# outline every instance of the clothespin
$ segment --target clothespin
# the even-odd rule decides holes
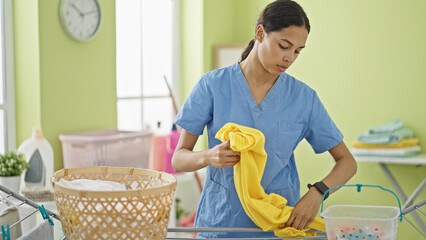
[[[45,205],[40,205],[39,208],[39,210],[42,215],[43,219],[44,219],[46,220],[46,218],[53,227],[54,223],[53,222],[46,210],[44,206]]]
[[[2,239],[5,240],[10,240],[10,229],[8,224],[5,231],[5,229],[4,225],[1,226],[2,232]]]
[[[364,185],[360,184],[356,184],[357,188],[357,192],[361,192],[361,187]]]

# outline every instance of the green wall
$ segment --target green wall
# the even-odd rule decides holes
[[[192,87],[204,71],[203,66],[203,15],[203,1],[195,0],[181,0],[181,51],[181,71],[182,85],[180,89],[182,90],[181,95],[185,96],[189,95]]]
[[[102,24],[98,34],[94,39],[88,42],[78,42],[70,38],[61,27],[59,17],[59,6],[60,0],[14,0],[15,60],[17,124],[17,147],[27,138],[31,136],[31,130],[33,126],[41,126],[45,137],[53,147],[55,167],[56,171],[63,167],[61,144],[59,135],[73,132],[109,128],[115,128],[117,124],[116,116],[115,53],[115,1],[100,0],[103,15]]]
[[[41,126],[40,105],[40,69],[38,45],[39,45],[38,6],[38,1],[34,0],[15,0],[13,3],[14,44],[15,74],[15,93],[16,115],[16,135],[17,142],[16,146],[18,147],[20,143],[31,135],[31,130],[32,126]]]
[[[426,28],[420,26],[426,21],[426,2],[422,0],[415,0],[404,3],[394,0],[352,0],[348,1],[330,0],[315,1],[309,0],[299,0],[311,20],[311,32],[307,42],[307,46],[288,73],[309,85],[317,91],[328,111],[344,135],[348,147],[359,133],[371,126],[398,118],[402,120],[405,126],[412,128],[421,141],[422,148],[426,149],[426,112],[421,104],[426,102],[426,96],[423,92],[426,88],[426,71],[424,57],[426,53]],[[213,68],[213,45],[218,44],[236,44],[247,43],[252,39],[257,19],[261,10],[271,1],[255,0],[203,0],[203,28],[194,32],[201,31],[203,50],[202,61],[204,73]],[[304,140],[295,151],[302,186],[320,180],[328,174],[334,164],[330,154],[315,155],[309,145]],[[396,201],[389,193],[374,189],[366,189],[359,193],[352,189],[342,189],[325,202],[325,207],[337,204],[366,205],[397,205]],[[401,165],[389,165],[389,169],[408,196],[426,176],[425,167]],[[348,184],[361,183],[379,185],[394,190],[377,163],[359,163],[357,174]],[[421,235],[404,220],[399,226],[397,239],[422,239]],[[183,83],[182,102],[201,75],[183,73],[182,78]],[[191,66],[199,61],[188,58],[182,58],[182,66]],[[425,198],[426,194],[424,190],[415,202]],[[303,186],[300,193],[305,194],[307,189]],[[207,146],[203,137],[203,148]],[[189,26],[183,23],[183,29]]]
[[[426,69],[424,65],[424,57],[426,53],[426,29],[418,27],[420,23],[426,22],[426,1],[415,0],[404,3],[394,0],[366,1],[339,1],[335,0],[321,1],[311,1],[305,0],[299,2],[307,12],[310,19],[312,28],[306,48],[289,72],[315,89],[345,137],[345,143],[349,146],[359,133],[373,125],[383,123],[398,118],[402,120],[406,126],[412,128],[421,141],[422,148],[426,149],[426,126],[424,122],[426,111],[422,110],[421,104],[426,102],[426,95],[422,93],[426,86]],[[296,156],[303,186],[324,177],[332,165],[329,155],[315,156],[307,143],[303,142],[296,152]],[[391,194],[377,190],[369,190],[359,194],[353,190],[343,190],[326,202],[328,206],[335,204],[390,205],[397,205]],[[402,165],[389,165],[389,169],[408,195],[412,193],[417,185],[426,177],[425,167]],[[357,174],[349,183],[376,184],[394,190],[377,163],[359,163]],[[404,220],[399,224],[398,239],[422,239],[421,235]],[[415,202],[425,198],[426,192],[424,191]]]
[[[204,71],[203,59],[204,59],[203,51],[204,47],[203,38],[203,12],[204,2],[199,0],[181,0],[181,6],[180,10],[181,20],[181,55],[180,59],[181,63],[181,78],[180,96],[188,96],[192,88]],[[195,150],[202,150],[207,143],[205,138],[200,138],[195,147]],[[184,100],[183,98],[182,101],[179,105],[181,106]]]

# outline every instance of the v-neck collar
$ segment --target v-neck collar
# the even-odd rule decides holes
[[[266,111],[271,104],[271,102],[274,98],[274,97],[279,91],[281,85],[282,85],[283,81],[282,76],[283,74],[280,75],[265,97],[264,98],[258,106],[251,91],[247,81],[243,73],[239,64],[240,63],[236,63],[234,66],[236,72],[238,82],[240,85],[248,103],[249,103],[251,109],[255,115],[256,118],[260,116],[262,113]]]

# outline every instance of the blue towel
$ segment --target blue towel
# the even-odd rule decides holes
[[[408,128],[401,128],[388,133],[382,133],[372,134],[368,131],[360,134],[357,139],[360,142],[371,144],[392,144],[396,143],[405,138],[410,138],[414,136],[414,135],[413,131]]]
[[[373,134],[380,133],[390,133],[401,128],[402,128],[403,124],[402,121],[401,121],[397,119],[390,122],[374,126],[368,129],[369,133]]]

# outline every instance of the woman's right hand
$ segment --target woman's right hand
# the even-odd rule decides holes
[[[240,152],[234,151],[230,149],[230,142],[229,140],[219,144],[212,148],[207,151],[206,164],[217,168],[224,168],[234,166],[240,159]]]

